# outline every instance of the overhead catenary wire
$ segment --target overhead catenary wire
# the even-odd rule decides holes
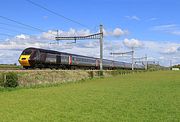
[[[27,30],[34,31],[38,31],[40,30],[35,30],[34,28],[30,28],[26,26],[20,26],[6,23],[0,22],[0,25],[4,25],[17,28],[21,28]],[[48,32],[50,31],[46,32],[54,36],[56,36],[56,35],[52,33],[54,32]],[[44,31],[40,31],[41,32],[45,32],[45,29]],[[23,33],[25,34],[24,31]],[[27,35],[29,35],[28,33]],[[0,26],[0,28],[1,28],[1,27]],[[20,32],[20,31],[19,30],[19,32]]]
[[[13,35],[8,34],[4,33],[0,33],[0,35],[9,37],[13,37]]]
[[[49,12],[61,18],[65,18],[64,19],[77,24],[88,29],[88,28],[90,28],[85,25],[75,20],[69,18],[63,15],[56,12],[45,7],[30,0],[25,0],[28,2],[36,6]]]
[[[16,28],[17,29],[18,28],[18,29],[21,28],[21,29],[25,29],[25,30],[37,31],[37,30],[33,29],[33,28],[29,28],[30,27],[22,26],[22,25],[20,26],[19,25],[13,25],[14,24],[4,23],[4,22],[0,22],[0,25],[5,25],[5,26],[8,26],[12,28]],[[39,30],[38,31],[39,31]]]
[[[27,27],[37,30],[41,32],[43,32],[45,31],[39,28],[35,27],[34,27],[30,25],[17,21],[6,17],[0,15],[0,18],[13,22]]]
[[[0,27],[0,30],[13,32],[16,33],[24,34],[28,35],[30,35],[21,31],[16,30],[3,27]]]
[[[36,27],[23,23],[13,19],[11,19],[7,17],[1,16],[0,14],[0,18],[10,21],[16,23],[20,25],[22,25],[29,28],[36,30],[40,32],[46,32],[46,31]],[[54,36],[56,35],[51,33],[49,33]]]
[[[20,34],[32,36],[34,35],[31,35],[22,31],[17,30],[4,27],[1,27],[0,25],[0,30],[11,32],[15,33],[17,35],[18,34]],[[0,33],[0,35],[10,37],[15,37],[15,35],[12,35],[4,33]],[[47,32],[50,34],[52,33]],[[26,28],[26,29],[30,30],[27,28]],[[53,36],[55,36],[54,33]],[[4,40],[2,39],[0,39],[0,40]],[[0,24],[1,24],[1,23],[0,22]]]

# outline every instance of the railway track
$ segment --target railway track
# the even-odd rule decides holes
[[[52,69],[0,69],[0,72],[32,72],[36,71],[41,72],[48,71],[46,72],[53,71],[79,71],[77,70],[81,71],[83,71],[79,69],[73,70],[69,70],[57,69],[59,70],[54,69],[50,70]],[[83,70],[86,71],[99,71],[97,70]],[[110,71],[110,70],[109,69],[109,71]]]

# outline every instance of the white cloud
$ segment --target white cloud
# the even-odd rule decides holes
[[[170,54],[178,52],[178,47],[174,46],[170,47],[166,47],[163,52],[163,53]]]
[[[43,40],[45,39],[38,36],[34,36],[26,35],[20,34],[22,35],[18,35],[13,38],[6,39],[6,40],[1,42],[0,45],[0,50],[21,50],[21,51],[26,48],[29,47],[45,47],[46,44],[47,46],[48,40]]]
[[[123,30],[120,28],[115,28],[112,33],[112,35],[118,37],[122,35],[127,35],[128,33],[128,31],[127,30]]]
[[[166,58],[164,56],[160,56],[159,58],[160,60],[164,60]]]
[[[116,28],[111,31],[105,30],[106,29],[103,30],[104,36],[111,36],[118,37],[122,36],[127,35],[129,34],[128,30],[124,30],[120,28]]]
[[[0,53],[0,64],[10,64],[17,63],[17,61],[21,52],[20,51],[8,50],[1,50]]]
[[[127,19],[132,20],[140,21],[141,19],[138,17],[134,15],[132,16],[125,16]]]
[[[85,36],[90,34],[91,33],[90,30],[85,30],[81,29],[83,30],[78,30],[71,28],[67,31],[59,30],[58,31],[58,35],[61,36],[66,36],[64,37],[69,36]],[[41,36],[43,38],[47,39],[54,40],[57,35],[57,31],[50,30],[47,32],[43,32]]]
[[[85,40],[77,41],[77,43],[73,44],[67,44],[67,41],[60,41],[58,45],[55,41],[51,40],[53,35],[48,33],[51,33],[56,34],[55,31],[49,31],[36,36],[25,35],[21,34],[16,36],[16,37],[9,39],[0,42],[0,63],[17,63],[18,61],[19,56],[22,51],[23,50],[28,47],[34,47],[48,49],[71,53],[84,55],[96,57],[99,57],[99,40]],[[147,59],[159,60],[161,61],[163,65],[168,65],[167,60],[171,59],[172,58],[174,63],[180,63],[180,43],[178,42],[164,41],[165,42],[155,41],[144,41],[136,39],[123,39],[125,40],[120,39],[112,40],[114,39],[108,40],[104,39],[104,58],[112,59],[112,55],[109,54],[112,52],[125,52],[131,50],[128,48],[134,47],[139,49],[135,49],[135,57],[142,57],[146,54],[147,54],[149,58]],[[74,32],[78,32],[80,34],[85,35],[91,33],[89,30],[81,30],[69,29],[68,32],[64,31],[61,32],[61,34],[68,35],[68,34],[73,35]],[[131,62],[130,57],[120,57],[116,56],[118,57],[113,57],[117,60]],[[114,31],[108,31],[109,35],[111,33],[110,32],[115,34],[120,35],[122,34],[121,30],[117,29],[112,30]],[[57,44],[50,44],[50,42],[54,43],[55,42]],[[150,57],[154,57],[154,59],[152,58]],[[159,57],[163,57],[163,59],[161,58]],[[177,58],[173,58],[174,57],[178,57]],[[68,41],[71,42],[73,41]]]
[[[176,35],[180,35],[180,30],[175,30],[177,31],[172,31],[171,34]]]
[[[173,35],[180,35],[180,26],[175,24],[169,24],[165,25],[161,25],[152,27],[151,30],[156,31],[158,31]]]
[[[150,18],[149,21],[154,21],[159,19],[157,18],[153,17],[155,18]]]
[[[166,25],[162,25],[154,26],[153,29],[156,30],[168,30],[176,28],[178,26],[175,24],[168,24]]]
[[[20,34],[21,35],[17,35],[16,38],[19,39],[29,39],[29,36],[28,35]]]
[[[142,48],[135,49],[135,53],[137,56],[138,57],[142,57],[146,54],[148,55],[148,59],[154,61],[160,61],[160,64],[166,66],[170,65],[169,64],[169,60],[172,59],[173,58],[173,60],[174,63],[178,64],[179,63],[180,65],[180,44],[179,42],[167,41],[140,41],[136,39],[135,40],[137,41],[131,41],[129,39],[125,39],[124,38],[123,43],[126,47],[130,48],[135,45],[139,47],[144,47]],[[176,58],[175,60],[173,57],[177,57]]]
[[[155,59],[156,61],[160,61],[161,66],[162,65],[169,66],[169,60],[173,59],[173,62],[177,64],[179,63],[180,65],[180,51],[178,50],[180,47],[180,43],[171,41],[143,41],[144,46],[143,53],[147,53],[147,54],[152,56],[156,58]],[[175,57],[179,57],[175,59],[172,58]]]
[[[107,50],[112,51],[110,52],[114,51],[117,51],[123,48],[123,45],[121,41],[119,40],[110,40],[112,41],[108,40],[110,41],[105,41],[104,44],[104,49]]]
[[[65,36],[63,37],[74,36],[84,36],[89,35],[94,33],[87,29],[85,31],[84,29],[78,30],[71,28],[67,31],[59,30],[58,31],[59,36]],[[103,29],[104,36],[113,36],[117,37],[125,35],[128,35],[129,34],[128,30],[123,30],[123,29],[116,27],[118,28],[116,28],[111,31]],[[52,40],[54,40],[57,35],[57,31],[51,30],[47,31],[49,32],[43,32],[41,36],[41,38]]]
[[[143,43],[140,41],[136,39],[126,39],[128,38],[124,39],[124,41],[123,42],[126,47],[130,48],[135,47],[133,48],[138,48],[143,46]]]
[[[85,41],[78,41],[76,44],[77,47],[84,48],[95,48],[99,47],[99,40],[93,40],[89,41],[91,40],[87,40]]]
[[[177,43],[169,41],[143,41],[144,47],[148,49],[153,50],[159,53],[168,54],[170,54],[178,52],[179,46],[180,48],[180,43]]]
[[[87,29],[83,30],[85,29],[78,30],[71,28],[67,31],[59,30],[58,31],[59,36],[65,36],[63,37],[72,36],[84,36],[89,35],[94,33]],[[103,29],[104,36],[110,36],[119,37],[124,35],[128,35],[129,34],[128,30],[124,30],[122,29],[117,27],[117,28],[114,29],[110,31],[108,30]],[[41,38],[52,40],[54,40],[57,35],[57,31],[50,30],[47,32],[42,33]]]
[[[50,30],[47,32],[43,32],[42,34],[35,36],[26,35],[22,34],[18,35],[13,38],[7,39],[3,41],[0,42],[0,50],[22,50],[28,47],[48,48],[55,45],[52,44],[58,45],[54,43],[56,41],[54,41],[57,34],[57,31],[54,31]],[[91,34],[90,30],[78,30],[70,28],[68,31],[65,31],[59,30],[59,36],[83,36]],[[98,43],[98,41],[84,41],[75,46],[89,48],[97,47]],[[125,34],[126,34],[126,32],[119,28],[116,28],[112,31],[104,31],[108,33],[107,37],[108,36],[119,36]],[[67,42],[68,43],[70,43],[73,41],[61,41],[61,49],[66,48],[70,48],[73,46],[68,46]],[[51,46],[50,44],[51,42]]]

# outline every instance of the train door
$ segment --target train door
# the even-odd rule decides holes
[[[72,65],[76,65],[77,63],[76,56],[72,56]]]
[[[45,63],[45,62],[47,55],[46,53],[41,52],[40,55],[40,62]]]
[[[56,61],[57,64],[61,64],[61,57],[62,56],[58,55],[55,57],[57,58]]]
[[[114,61],[112,61],[112,66],[114,69]]]
[[[70,54],[69,59],[69,65],[73,64],[72,63],[72,56]]]
[[[99,59],[96,59],[96,67],[99,67],[100,63]]]

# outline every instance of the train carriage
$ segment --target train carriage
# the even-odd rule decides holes
[[[99,58],[97,58],[85,56],[74,54],[49,50],[42,49],[36,48],[26,48],[22,53],[19,58],[19,62],[23,67],[27,69],[30,68],[53,68],[60,69],[58,68],[65,69],[99,69],[100,65],[100,61]],[[123,62],[114,61],[106,59],[103,59],[103,68],[106,69],[119,69],[119,68],[123,69],[127,69],[131,68],[131,63],[127,63]],[[135,64],[135,68],[138,69],[143,69],[144,67],[145,66]]]

